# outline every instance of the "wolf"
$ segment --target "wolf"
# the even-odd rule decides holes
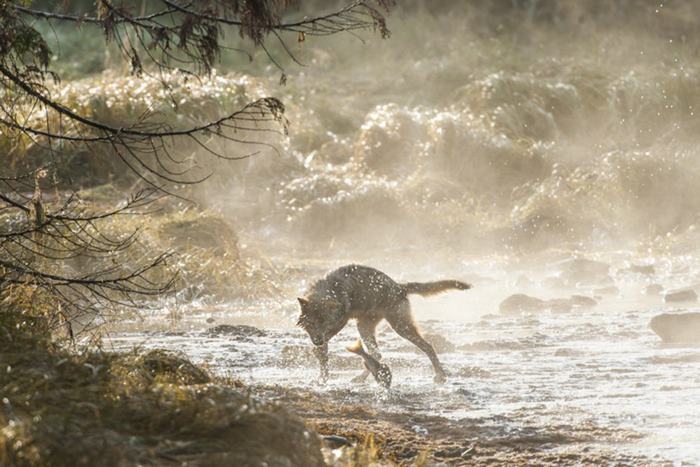
[[[320,381],[325,382],[328,378],[328,341],[343,329],[351,319],[355,319],[361,340],[365,345],[369,354],[377,360],[381,359],[375,335],[375,328],[381,320],[386,320],[398,334],[418,347],[431,361],[435,373],[434,382],[441,383],[446,380],[446,374],[431,344],[422,337],[412,317],[408,295],[413,294],[428,296],[451,290],[466,290],[471,288],[470,284],[455,280],[446,280],[423,283],[419,282],[397,283],[384,273],[374,268],[354,264],[338,268],[313,284],[304,297],[297,298],[302,310],[297,325],[306,331],[315,347],[314,352],[320,363]],[[364,381],[370,373],[365,369],[362,374],[353,379],[353,381]]]

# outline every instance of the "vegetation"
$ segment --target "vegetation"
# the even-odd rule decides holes
[[[270,465],[322,465],[319,439],[297,418],[279,406],[262,402],[251,397],[243,385],[235,381],[218,381],[180,355],[159,351],[113,354],[92,350],[77,353],[64,350],[52,343],[49,326],[44,316],[27,312],[18,313],[5,303],[0,308],[0,366],[0,392],[3,396],[0,417],[0,464],[16,466],[140,465],[247,465],[264,462]]]
[[[217,76],[212,67],[229,50],[222,43],[225,32],[234,32],[260,49],[286,79],[284,71],[265,44],[269,37],[291,56],[285,41],[372,28],[388,36],[383,14],[390,2],[359,0],[295,20],[294,12],[301,2],[237,0],[132,2],[128,1],[18,2],[0,0],[0,219],[0,395],[0,465],[132,465],[136,464],[245,465],[323,465],[319,438],[283,408],[257,400],[237,381],[216,380],[180,355],[159,351],[112,354],[101,351],[97,339],[78,352],[55,338],[70,337],[128,308],[138,311],[152,300],[177,291],[186,299],[208,294],[261,295],[240,283],[261,283],[239,254],[236,232],[216,214],[189,211],[191,187],[207,179],[214,170],[209,162],[236,161],[253,157],[263,150],[278,150],[269,136],[287,132],[282,101],[262,94],[260,87],[239,75]],[[91,29],[103,34],[106,54],[128,65],[130,77],[113,73],[64,85],[59,78],[64,67],[53,68],[54,47],[61,47],[60,36],[52,33],[57,23]]]
[[[52,325],[70,323],[78,317],[101,315],[108,309],[143,306],[144,300],[171,292],[178,279],[167,263],[172,254],[152,252],[134,263],[131,250],[139,241],[137,229],[112,237],[105,234],[103,225],[111,218],[148,213],[151,205],[163,196],[188,197],[183,188],[207,180],[212,169],[202,169],[199,152],[223,162],[250,158],[269,145],[267,134],[285,132],[284,105],[275,97],[255,96],[249,101],[232,80],[222,83],[211,77],[212,67],[222,54],[221,40],[225,31],[234,31],[257,46],[279,67],[265,46],[265,38],[272,37],[288,51],[283,36],[291,34],[298,40],[374,27],[385,37],[389,33],[379,8],[388,8],[388,2],[354,1],[333,11],[290,21],[284,15],[299,2],[275,1],[270,2],[213,0],[196,4],[165,0],[150,3],[98,1],[95,5],[72,1],[58,7],[41,3],[34,5],[1,0],[0,5],[0,110],[1,148],[5,150],[8,163],[0,174],[0,216],[0,291],[19,284],[51,295],[57,304]],[[62,88],[54,86],[60,77],[50,68],[53,51],[38,24],[55,22],[97,28],[130,67],[133,78],[98,83]],[[129,172],[133,194],[116,206],[88,204],[76,193],[82,184],[108,179],[117,172]],[[197,112],[203,100],[214,96],[218,103],[213,114]],[[217,146],[222,141],[234,144],[241,152],[230,156]]]

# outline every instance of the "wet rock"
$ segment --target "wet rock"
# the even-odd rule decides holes
[[[499,310],[501,314],[518,314],[524,312],[530,312],[539,311],[546,308],[546,301],[523,294],[514,294],[503,300],[499,306]]]
[[[210,324],[215,322],[215,319],[212,317],[210,317],[206,319],[206,323]]]
[[[489,378],[493,375],[488,371],[479,367],[469,366],[459,368],[456,372],[456,376],[463,378]]]
[[[658,295],[662,293],[664,289],[664,288],[661,284],[653,283],[655,284],[651,284],[645,288],[644,293],[647,295]]]
[[[332,449],[337,449],[346,446],[352,446],[353,444],[345,437],[337,435],[326,435],[322,437],[323,443]]]
[[[461,457],[461,454],[465,451],[463,446],[457,445],[447,446],[433,452],[433,456],[437,458],[448,459],[457,457]]]
[[[211,337],[229,336],[240,337],[264,337],[268,333],[253,326],[245,325],[237,325],[221,324],[211,328],[206,331],[206,334]]]
[[[553,313],[566,313],[571,311],[573,307],[572,301],[568,299],[553,299],[546,302],[546,307],[550,309]]]
[[[442,335],[431,333],[427,333],[423,335],[423,336],[433,347],[437,354],[454,352],[456,350],[456,346],[446,338]]]
[[[697,302],[698,297],[695,291],[691,289],[684,289],[686,290],[681,290],[670,292],[665,295],[664,300],[667,303],[692,302]]]
[[[654,317],[650,322],[649,327],[665,342],[700,342],[700,313],[696,312],[688,313],[665,313]]]
[[[564,262],[559,265],[564,281],[571,285],[576,284],[593,284],[608,283],[612,281],[609,275],[610,265],[606,263],[582,258],[576,258]]]

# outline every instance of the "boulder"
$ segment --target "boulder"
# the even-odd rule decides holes
[[[697,302],[698,297],[695,291],[691,289],[683,289],[685,290],[680,290],[669,292],[665,295],[664,300],[667,303],[692,302]]]
[[[445,353],[453,352],[456,350],[456,346],[446,338],[440,334],[430,333],[426,333],[422,335],[433,347],[436,353],[440,354]]]
[[[514,294],[503,300],[499,306],[499,310],[501,314],[516,314],[524,312],[528,312],[541,311],[547,307],[547,301],[523,294]]]
[[[580,309],[591,308],[597,305],[597,301],[590,297],[579,295],[573,295],[569,298],[547,300],[544,305],[549,308],[552,312],[559,313],[563,313],[572,311],[572,309]]]
[[[700,342],[700,312],[690,312],[688,313],[665,313],[654,317],[650,322],[649,326],[664,342],[675,343],[685,342],[689,343],[696,342]]]
[[[264,337],[268,333],[253,326],[245,325],[237,325],[221,324],[210,328],[206,332],[206,334],[211,337],[229,336],[244,337]]]
[[[569,300],[573,307],[582,308],[590,308],[594,307],[598,304],[596,300],[590,297],[581,295],[572,295]]]

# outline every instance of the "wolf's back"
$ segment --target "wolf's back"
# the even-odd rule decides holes
[[[416,294],[424,296],[428,296],[438,294],[450,290],[466,290],[471,288],[470,284],[461,281],[453,280],[440,280],[442,281],[424,282],[410,282],[401,284],[407,294]]]

